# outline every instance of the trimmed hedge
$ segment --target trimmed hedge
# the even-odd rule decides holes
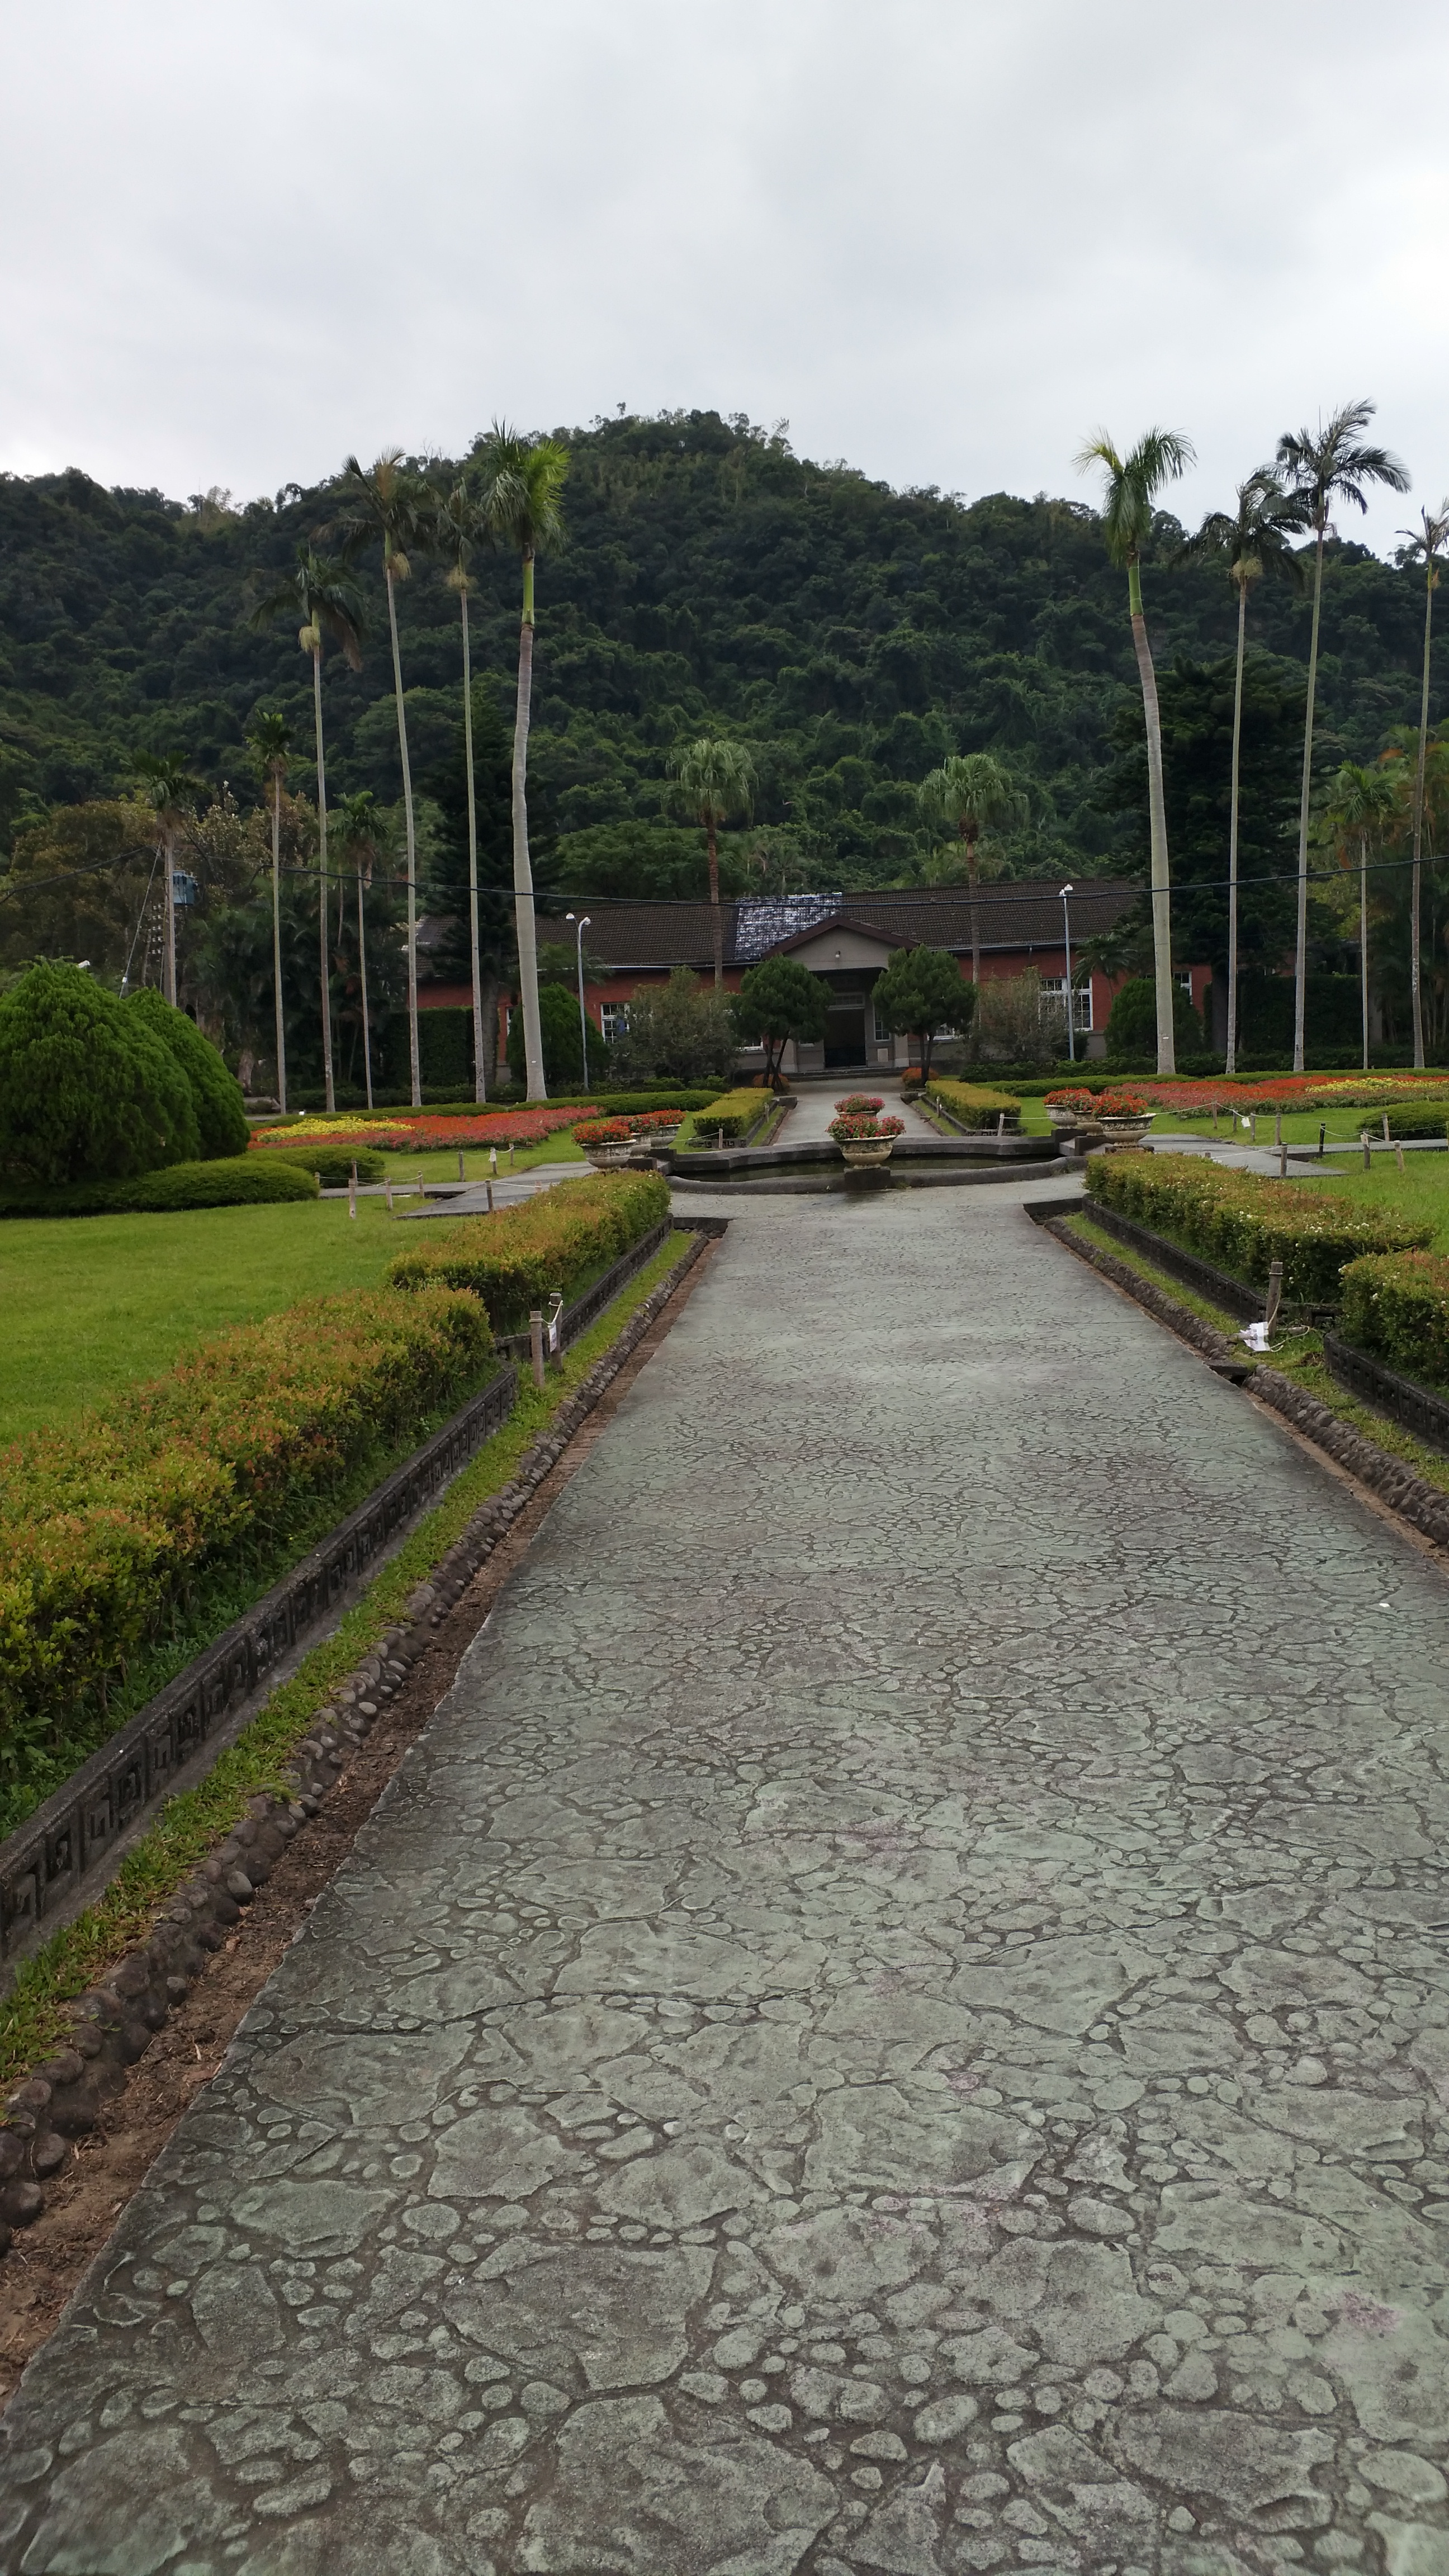
[[[120,1007],[134,1019],[138,1018],[171,1053],[190,1090],[198,1129],[201,1159],[236,1157],[248,1149],[249,1127],[240,1086],[214,1046],[204,1037],[188,1014],[171,1004],[153,988],[143,988],[128,996]]]
[[[961,1125],[974,1131],[995,1130],[999,1117],[1004,1113],[1008,1128],[1018,1125],[1021,1113],[1020,1100],[1003,1091],[949,1079],[932,1079],[924,1088],[923,1097],[934,1101]]]
[[[382,1444],[413,1433],[422,1416],[483,1380],[491,1347],[486,1315],[477,1298],[439,1286],[411,1299],[376,1290],[308,1301],[205,1342],[162,1379],[135,1387],[70,1430],[35,1434],[0,1454],[0,1803],[10,1811],[37,1778],[45,1795],[60,1751],[71,1767],[108,1732],[107,1697],[134,1658],[178,1619],[202,1577],[247,1565],[261,1548],[273,1551],[340,1480]]]
[[[694,1113],[677,1141],[679,1150],[696,1150],[714,1145],[721,1134],[726,1145],[740,1142],[764,1121],[776,1104],[774,1094],[758,1087],[743,1087],[722,1094]]]
[[[465,1219],[445,1235],[400,1254],[389,1266],[386,1279],[395,1289],[418,1290],[438,1285],[470,1290],[485,1306],[495,1332],[506,1333],[526,1326],[530,1311],[557,1289],[567,1295],[626,1253],[669,1213],[669,1187],[660,1174],[619,1171],[562,1183],[532,1199],[495,1215]]]
[[[358,1182],[376,1183],[384,1179],[386,1171],[385,1154],[379,1150],[320,1142],[310,1147],[304,1145],[268,1148],[268,1159],[286,1163],[314,1176],[323,1187],[348,1187],[355,1164]]]
[[[1298,1304],[1337,1305],[1344,1266],[1367,1254],[1406,1252],[1429,1243],[1434,1230],[1302,1185],[1222,1168],[1204,1157],[1131,1151],[1091,1157],[1086,1175],[1089,1196],[1170,1237],[1243,1282],[1266,1291],[1271,1261],[1282,1260],[1284,1297]]]
[[[249,1154],[232,1159],[177,1164],[124,1180],[88,1182],[50,1190],[31,1188],[0,1193],[0,1217],[50,1218],[125,1213],[165,1213],[232,1205],[310,1200],[317,1196],[317,1180],[291,1157],[278,1154],[266,1157]]]
[[[1345,1338],[1413,1378],[1441,1387],[1449,1387],[1449,1258],[1423,1249],[1391,1254],[1369,1255],[1349,1263],[1344,1271],[1341,1325]]]

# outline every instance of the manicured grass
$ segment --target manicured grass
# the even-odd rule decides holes
[[[237,1822],[253,1794],[281,1791],[281,1769],[334,1690],[404,1610],[407,1598],[486,1501],[512,1479],[521,1458],[685,1250],[689,1236],[672,1233],[651,1263],[628,1284],[590,1331],[550,1368],[541,1394],[524,1372],[515,1410],[376,1577],[330,1638],[315,1647],[197,1787],[169,1801],[158,1820],[130,1853],[105,1893],[19,1968],[11,1991],[0,2007],[0,2082],[8,2086],[65,2038],[68,2005],[149,1931],[159,1910],[203,1856]]]
[[[1367,1173],[1359,1162],[1343,1165],[1326,1164],[1321,1175],[1314,1175],[1319,1185],[1365,1205],[1384,1208],[1413,1221],[1434,1225],[1433,1251],[1449,1254],[1449,1153],[1405,1152],[1402,1176],[1392,1155],[1376,1154]]]
[[[234,1324],[257,1320],[304,1297],[376,1285],[407,1234],[389,1221],[381,1200],[362,1200],[352,1222],[345,1200],[147,1215],[25,1221],[0,1226],[0,1441],[67,1420],[130,1383],[159,1376],[194,1342]]]
[[[522,1171],[541,1163],[575,1162],[583,1166],[586,1160],[571,1131],[564,1129],[530,1146],[515,1147],[512,1165],[507,1148],[498,1148],[498,1169],[501,1177],[511,1170]],[[384,1157],[388,1175],[396,1182],[422,1177],[431,1180],[458,1178],[458,1148],[448,1148],[426,1153],[389,1153]],[[482,1181],[490,1170],[488,1147],[463,1148],[464,1178]]]

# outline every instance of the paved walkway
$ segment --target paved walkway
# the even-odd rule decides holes
[[[1440,2576],[1449,2566],[1449,1968],[1444,1709],[1449,1599],[1442,1575],[1192,1356],[1026,1223],[1015,1186],[982,1192],[731,1204],[732,1230],[689,1308],[559,1502],[431,1727],[15,2398],[0,2494],[0,2565],[28,2576],[697,2576],[955,2576],[977,2568],[1232,2576],[1281,2567]]]

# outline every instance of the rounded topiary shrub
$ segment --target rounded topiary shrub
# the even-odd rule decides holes
[[[144,988],[128,997],[123,1009],[151,1029],[174,1057],[190,1088],[196,1115],[202,1159],[235,1156],[246,1152],[250,1131],[240,1087],[218,1053],[185,1012],[175,1007],[154,989]]]
[[[283,1162],[315,1176],[324,1187],[347,1187],[355,1163],[358,1183],[374,1183],[384,1179],[386,1168],[385,1156],[377,1150],[320,1142],[311,1146],[258,1148],[254,1158],[269,1164]]]
[[[1156,993],[1153,977],[1140,975],[1125,982],[1113,1001],[1106,1032],[1106,1053],[1109,1061],[1156,1060],[1157,1047]],[[1173,994],[1174,1035],[1176,1050],[1196,1054],[1203,1049],[1202,1021],[1184,991],[1174,981]]]
[[[91,1179],[118,1179],[199,1157],[200,1137],[191,1089],[175,1057],[140,1014],[130,1011],[80,968],[42,961],[32,966],[0,1001],[0,1172],[14,1179],[55,1186]]]

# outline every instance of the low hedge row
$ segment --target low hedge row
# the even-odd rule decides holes
[[[557,1289],[566,1296],[624,1254],[669,1213],[669,1186],[658,1172],[617,1171],[566,1182],[497,1215],[470,1218],[396,1256],[385,1275],[392,1287],[412,1291],[440,1285],[469,1291],[482,1301],[496,1333],[522,1329],[531,1311]]]
[[[1009,1128],[1020,1123],[1020,1101],[1008,1093],[984,1086],[944,1078],[931,1080],[925,1087],[924,1097],[934,1101],[963,1127],[978,1131],[996,1128],[999,1117],[1004,1114]]]
[[[121,1180],[86,1182],[50,1189],[29,1188],[0,1191],[0,1218],[88,1216],[115,1213],[165,1213],[212,1207],[315,1199],[319,1191],[316,1177],[293,1156],[278,1154],[265,1157],[249,1154],[232,1158],[175,1164]]]
[[[70,1769],[108,1732],[107,1702],[133,1660],[177,1623],[201,1581],[285,1544],[348,1473],[486,1377],[492,1345],[480,1300],[439,1285],[411,1299],[376,1290],[307,1301],[201,1344],[162,1379],[135,1388],[70,1430],[36,1434],[0,1453],[0,1815],[28,1811],[55,1783],[56,1756]]]
[[[774,1104],[772,1094],[756,1086],[728,1091],[695,1110],[676,1142],[681,1151],[714,1146],[721,1138],[726,1145],[740,1142],[767,1117]]]
[[[1430,1242],[1433,1230],[1295,1183],[1224,1169],[1204,1157],[1143,1152],[1093,1156],[1087,1168],[1089,1196],[1172,1238],[1247,1284],[1266,1290],[1272,1260],[1283,1262],[1283,1296],[1296,1304],[1337,1305],[1344,1266],[1368,1254],[1406,1252]]]
[[[323,1141],[311,1146],[304,1144],[269,1149],[269,1156],[313,1175],[322,1187],[347,1187],[354,1169],[359,1183],[375,1183],[384,1179],[386,1170],[385,1153],[371,1148],[332,1144]]]
[[[1343,1273],[1341,1327],[1346,1339],[1412,1377],[1442,1388],[1449,1387],[1449,1257],[1417,1248],[1403,1252],[1365,1256],[1348,1264]]]

